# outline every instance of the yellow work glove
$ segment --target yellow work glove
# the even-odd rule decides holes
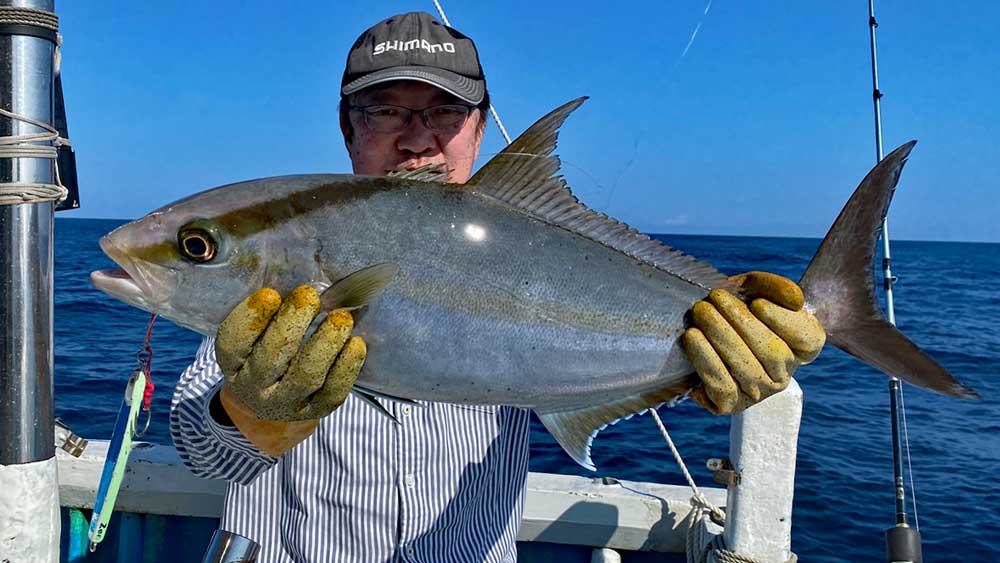
[[[345,401],[364,362],[367,347],[360,337],[350,336],[354,320],[349,312],[342,310],[331,311],[303,345],[303,338],[320,310],[320,299],[316,290],[308,286],[300,286],[291,292],[283,302],[277,291],[266,287],[250,295],[231,312],[219,327],[215,344],[216,360],[226,378],[218,399],[240,432],[267,454],[278,455],[311,434],[320,419],[330,413]]]
[[[691,311],[693,326],[685,331],[681,341],[686,353],[702,380],[703,385],[691,392],[692,399],[714,414],[734,414],[786,388],[796,368],[815,359],[825,343],[825,332],[816,318],[803,308],[804,298],[799,286],[787,278],[770,273],[753,271],[731,278],[749,305],[728,291],[717,289],[712,291],[706,300],[696,303]]]

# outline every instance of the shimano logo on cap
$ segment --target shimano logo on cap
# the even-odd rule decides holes
[[[373,52],[373,57],[393,50],[402,51],[406,51],[422,49],[429,53],[436,53],[440,52],[455,53],[455,44],[450,42],[440,43],[431,43],[424,39],[414,39],[406,41],[398,40],[391,40],[382,42],[375,45]]]

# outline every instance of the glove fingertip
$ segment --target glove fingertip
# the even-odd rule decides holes
[[[339,309],[329,312],[323,322],[329,324],[339,329],[344,329],[349,331],[353,329],[354,321],[353,317],[349,311],[342,309]]]
[[[796,311],[801,309],[804,305],[804,295],[800,287],[793,281],[781,275],[760,271],[753,271],[740,276],[740,286],[746,298],[751,299],[762,297],[770,300],[786,308]]]
[[[682,346],[686,349],[696,345],[699,342],[705,339],[704,335],[700,329],[696,327],[691,327],[686,329],[682,335]]]
[[[699,386],[691,391],[690,396],[697,404],[714,415],[720,415],[722,414],[717,407],[708,396],[704,386]]]
[[[694,325],[699,328],[702,328],[713,321],[717,316],[718,312],[713,304],[703,300],[694,304],[691,309],[691,319]]]
[[[801,289],[797,284],[792,283],[781,288],[777,295],[777,303],[793,311],[798,311],[802,309],[804,305],[804,295]]]
[[[297,287],[288,295],[287,299],[294,308],[299,309],[312,309],[318,311],[320,300],[317,290],[311,286],[307,285],[302,285]]]
[[[367,345],[363,338],[359,336],[351,336],[345,345],[345,349],[350,351],[354,355],[363,359],[366,357],[367,349]]]
[[[251,308],[258,310],[277,309],[280,305],[281,301],[281,297],[276,289],[268,287],[264,287],[251,294],[247,299],[247,305]]]

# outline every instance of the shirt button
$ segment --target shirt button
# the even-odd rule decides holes
[[[407,546],[405,549],[406,556],[413,557],[415,552],[412,546]]]
[[[411,488],[415,486],[415,479],[414,475],[410,474],[406,474],[404,478],[404,482],[407,487]]]
[[[409,405],[404,404],[401,408],[402,414],[405,416],[409,416],[411,413],[411,406]]]

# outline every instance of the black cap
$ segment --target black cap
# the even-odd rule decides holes
[[[485,96],[485,81],[475,45],[472,40],[454,29],[443,25],[426,12],[410,12],[385,19],[362,33],[350,50],[342,82],[342,95],[348,95],[375,84],[395,80],[416,80],[438,87],[472,104],[479,104]]]

